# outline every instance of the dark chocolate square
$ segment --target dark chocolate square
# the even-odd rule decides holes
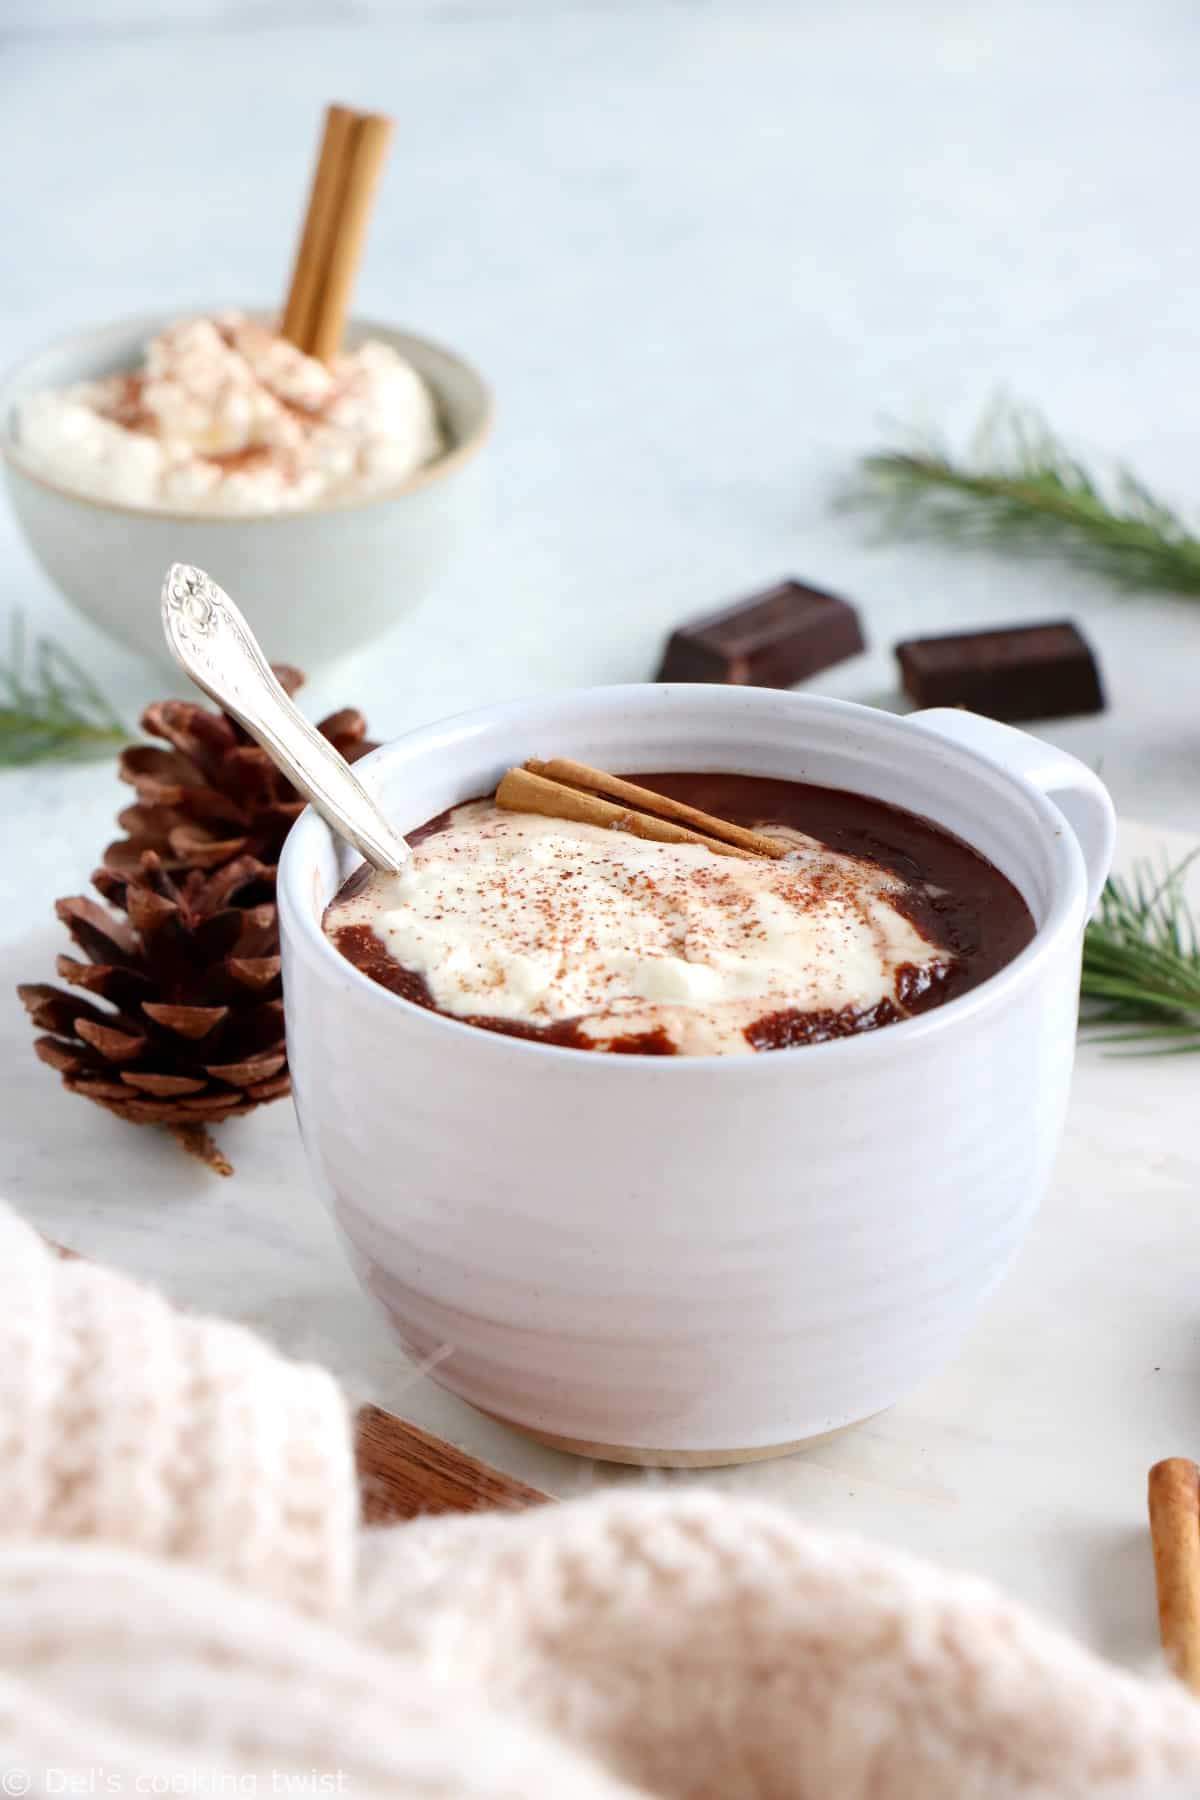
[[[904,689],[918,706],[959,706],[1001,721],[1016,722],[1092,713],[1104,710],[1105,700],[1097,662],[1087,642],[1072,621],[1053,621],[1029,625],[908,640],[895,646]]]
[[[677,629],[669,638],[656,678],[661,681],[720,683],[785,688],[864,650],[865,642],[857,612],[845,599],[792,580],[787,580]]]

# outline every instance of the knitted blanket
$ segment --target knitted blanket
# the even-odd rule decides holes
[[[55,1258],[18,1219],[0,1209],[0,1264],[8,1283],[0,1324],[0,1795],[390,1795],[422,1800],[614,1800],[631,1794],[743,1800],[1030,1800],[1200,1795],[1200,1709],[1177,1687],[1138,1681],[1100,1662],[975,1580],[952,1576],[860,1541],[815,1534],[781,1512],[704,1493],[627,1491],[520,1514],[441,1519],[360,1531],[347,1411],[328,1373],[286,1362],[241,1327],[188,1316],[118,1273]]]

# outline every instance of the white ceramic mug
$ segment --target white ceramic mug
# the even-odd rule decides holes
[[[879,1412],[946,1362],[1012,1260],[1046,1186],[1063,1122],[1074,1050],[1082,930],[1110,865],[1115,820],[1106,790],[1078,761],[1010,728],[952,710],[907,716],[763,689],[643,685],[569,692],[477,712],[413,732],[357,765],[402,830],[493,787],[503,769],[531,756],[569,755],[612,770],[729,770],[846,788],[925,815],[980,850],[1019,888],[1038,926],[1030,946],[983,985],[935,1010],[865,1035],[746,1057],[663,1058],[597,1055],[489,1033],[406,1003],[350,965],[321,933],[322,910],[357,860],[309,810],[291,833],[278,871],[287,1030],[297,1107],[309,1162],[362,1281],[415,1357],[435,1359],[434,1379],[479,1407],[552,1442],[626,1460],[703,1463],[769,1454]]]

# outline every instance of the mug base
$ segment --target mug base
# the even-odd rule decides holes
[[[542,1446],[586,1459],[643,1467],[694,1469],[725,1467],[777,1459],[829,1442],[866,1421],[856,1420],[832,1430],[776,1444],[741,1448],[692,1450],[612,1445],[548,1433],[496,1413],[488,1412],[489,1416]]]

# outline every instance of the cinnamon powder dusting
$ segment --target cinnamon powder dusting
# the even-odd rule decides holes
[[[417,854],[399,878],[370,877],[355,893],[345,890],[327,913],[326,928],[344,954],[375,979],[414,1002],[485,1028],[562,1045],[625,1054],[745,1054],[877,1029],[973,986],[1032,935],[1032,921],[1014,889],[985,861],[932,826],[877,803],[795,784],[719,777],[638,778],[715,813],[776,833],[789,848],[782,860],[723,858],[700,846],[652,844],[592,825],[497,811],[489,802],[470,802],[411,834]],[[842,819],[834,826],[822,797],[840,802]]]

